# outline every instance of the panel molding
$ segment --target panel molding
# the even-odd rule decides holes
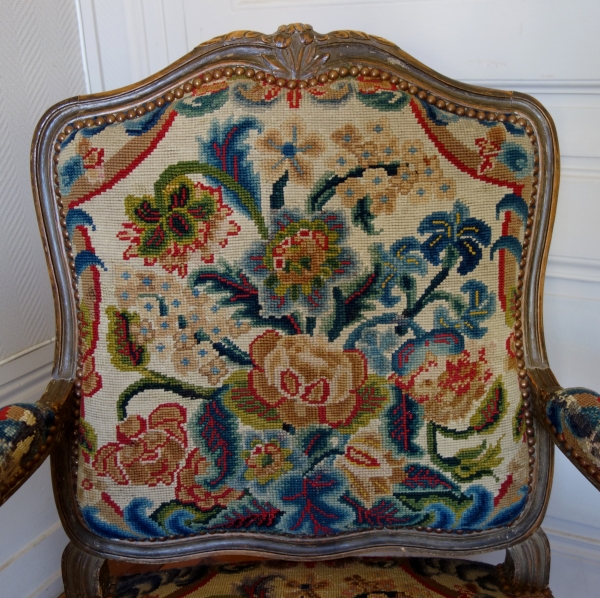
[[[54,355],[54,338],[42,346],[35,346],[23,352],[19,356],[4,363],[0,368],[0,407],[12,403],[34,402],[39,399],[50,380],[52,366]]]
[[[543,528],[551,544],[551,551],[553,556],[565,555],[590,562],[600,564],[600,541],[587,537],[569,533],[559,530],[554,529],[547,525],[542,525]]]
[[[600,95],[600,79],[579,80],[577,79],[517,79],[464,79],[464,82],[477,86],[516,91],[534,95],[556,94],[565,95]]]
[[[260,9],[282,7],[293,7],[322,6],[351,5],[349,4],[367,4],[367,0],[231,0],[231,10]],[[410,2],[414,2],[414,0],[368,0],[368,5],[387,4],[402,4]],[[490,2],[494,0],[475,0],[479,3]],[[440,0],[420,0],[422,1],[439,2]],[[450,3],[457,0],[441,0]]]
[[[550,255],[548,261],[546,272],[546,277],[564,280],[566,281],[573,280],[584,282],[591,282],[600,284],[600,260],[596,259],[579,258],[567,256]]]

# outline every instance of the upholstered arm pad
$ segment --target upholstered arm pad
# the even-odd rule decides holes
[[[40,404],[13,404],[0,409],[0,504],[9,496],[25,475],[26,471],[34,469],[45,454],[54,432],[55,412],[50,408]]]
[[[592,390],[577,387],[560,390],[550,396],[545,404],[546,416],[553,427],[564,451],[585,470],[596,483],[600,483],[600,395]]]

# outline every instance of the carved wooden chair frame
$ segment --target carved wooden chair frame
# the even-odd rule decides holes
[[[556,205],[559,177],[559,156],[556,132],[550,116],[534,98],[518,92],[492,90],[459,83],[436,73],[384,39],[353,31],[336,31],[324,35],[315,33],[309,25],[282,26],[273,36],[250,31],[238,31],[207,41],[169,67],[140,83],[112,92],[72,98],[53,106],[40,120],[32,147],[32,180],[39,220],[56,301],[57,340],[53,378],[41,402],[56,409],[60,420],[51,452],[54,489],[62,523],[71,540],[62,560],[68,596],[110,596],[111,584],[105,559],[117,559],[140,563],[166,563],[202,556],[237,554],[298,559],[313,559],[360,554],[393,554],[466,555],[507,548],[507,569],[516,583],[544,588],[548,583],[550,557],[547,539],[539,528],[546,509],[552,479],[553,443],[543,415],[536,421],[534,413],[543,414],[543,396],[560,388],[548,365],[541,318],[544,275]],[[364,75],[386,79],[442,110],[481,120],[506,120],[523,125],[535,151],[534,192],[528,200],[529,214],[519,274],[515,332],[521,393],[524,399],[530,459],[530,499],[521,517],[508,527],[463,534],[422,528],[357,532],[320,540],[279,537],[268,540],[249,532],[161,539],[155,542],[101,539],[89,532],[82,521],[76,502],[74,476],[77,470],[77,420],[82,373],[78,359],[78,294],[75,287],[74,258],[66,228],[66,209],[61,202],[56,169],[61,141],[77,129],[134,118],[183,96],[201,83],[235,74],[270,82],[290,89],[314,86],[336,78]],[[10,493],[14,492],[30,473],[23,471],[22,478],[14,480]]]

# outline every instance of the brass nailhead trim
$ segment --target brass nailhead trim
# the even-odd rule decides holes
[[[200,74],[158,97],[127,110],[77,121],[66,126],[58,136],[54,146],[53,165],[53,179],[55,186],[55,196],[59,208],[63,208],[59,186],[58,167],[61,144],[76,130],[88,127],[94,127],[135,118],[182,97],[190,91],[214,80],[239,76],[291,89],[313,87],[341,78],[362,76],[381,79],[397,86],[400,90],[416,96],[441,110],[480,120],[507,122],[523,127],[532,145],[534,153],[534,171],[532,193],[529,204],[529,216],[526,225],[522,256],[518,277],[515,308],[515,346],[518,359],[523,359],[522,324],[520,311],[523,283],[536,203],[539,166],[539,152],[533,126],[522,116],[497,112],[488,112],[446,101],[428,90],[421,88],[388,72],[365,66],[352,65],[329,70],[307,80],[290,80],[276,77],[272,74],[240,66],[220,68]],[[81,335],[82,319],[74,260],[71,252],[68,256],[68,264],[72,274],[75,304],[78,321],[78,367],[82,367]],[[525,421],[533,421],[530,399],[531,389],[525,365],[518,370]],[[73,458],[77,460],[79,453],[78,427],[81,392],[81,377],[75,383],[75,408],[72,414],[76,428],[73,441]],[[530,456],[528,492],[531,493],[535,459],[535,436],[533,427],[528,424],[526,431],[528,450]],[[430,532],[463,534],[478,533],[479,530],[447,530],[410,526],[401,529]],[[62,216],[60,222],[67,252],[72,248],[66,226],[66,222]],[[73,484],[76,492],[77,470],[73,467]],[[133,538],[129,541],[155,541]],[[185,536],[203,535],[205,531]],[[160,541],[173,539],[161,536]],[[600,482],[600,470],[598,476]]]

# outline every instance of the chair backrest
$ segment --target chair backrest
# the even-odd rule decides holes
[[[529,370],[546,366],[538,305],[542,266],[547,252],[556,188],[556,141],[551,121],[542,108],[528,96],[461,86],[431,71],[384,40],[345,30],[319,36],[309,26],[291,25],[270,36],[240,31],[206,43],[157,76],[123,91],[67,101],[50,110],[40,125],[34,146],[34,179],[54,270],[59,310],[59,347],[55,376],[76,379],[76,445],[57,452],[58,499],[70,535],[93,550],[116,556],[150,559],[232,550],[314,557],[390,547],[475,550],[508,545],[540,522],[547,496],[551,456],[547,436],[531,421]]]

